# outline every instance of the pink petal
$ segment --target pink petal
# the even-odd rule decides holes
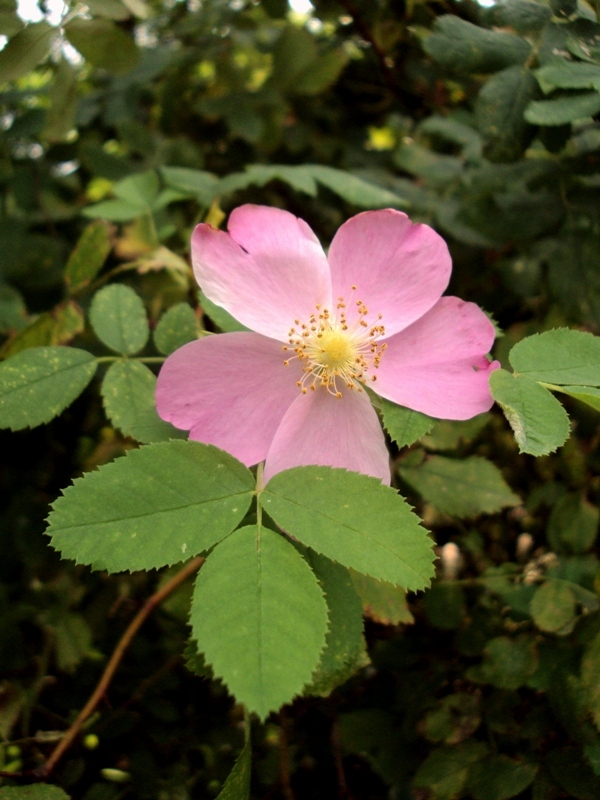
[[[444,297],[423,317],[409,327],[386,341],[388,346],[383,356],[374,387],[380,395],[394,402],[437,418],[463,420],[488,410],[493,403],[488,383],[490,373],[499,366],[498,362],[489,363],[484,355],[491,349],[495,335],[494,326],[477,305],[452,297]]]
[[[240,332],[207,337],[187,344],[168,357],[159,374],[156,392],[157,409],[160,416],[179,428],[190,431],[191,439],[214,445],[229,452],[248,466],[264,460],[277,429],[286,411],[299,394],[296,382],[302,374],[298,361],[292,361],[288,367],[283,365],[284,354],[279,343],[254,333]]]
[[[389,457],[382,430],[375,412],[365,392],[345,391],[342,398],[337,399],[322,388],[304,395],[299,394],[286,413],[278,429],[268,453],[265,468],[265,482],[276,473],[296,466],[319,465],[344,468],[380,478],[386,484],[390,483]]]
[[[224,308],[240,322],[255,331],[280,340],[287,340],[289,330],[294,324],[294,320],[307,321],[317,304],[329,306],[331,301],[330,275],[326,257],[316,236],[304,221],[281,209],[252,205],[245,205],[233,210],[229,220],[229,233],[216,230],[205,224],[197,225],[192,237],[192,261],[196,278],[209,299]]]
[[[370,325],[382,313],[387,337],[401,330],[419,318],[434,305],[448,285],[451,271],[451,260],[446,243],[433,229],[423,224],[413,224],[406,214],[390,209],[360,213],[342,225],[332,241],[329,253],[334,298],[343,297],[348,301],[353,284],[357,287],[348,306],[356,315],[356,301],[361,300],[368,308],[369,316],[365,318]]]

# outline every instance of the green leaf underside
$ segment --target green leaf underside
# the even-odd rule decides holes
[[[326,639],[326,645],[310,685],[305,693],[326,696],[346,679],[348,672],[354,672],[361,662],[368,663],[363,635],[362,603],[354,588],[347,569],[320,555],[308,550],[307,559],[318,579],[324,592],[329,612],[329,628]]]
[[[398,405],[378,396],[376,402],[380,410],[384,426],[390,437],[399,447],[411,445],[423,436],[429,433],[435,424],[435,420],[417,411]]]
[[[600,337],[581,331],[565,329],[556,329],[527,337],[513,347],[509,356],[510,362],[515,372],[536,380],[561,385],[600,386]]]
[[[407,603],[405,591],[401,588],[384,581],[380,581],[360,573],[354,570],[350,570],[350,574],[353,585],[362,602],[366,614],[375,621],[385,625],[411,624],[415,621]]]
[[[466,518],[473,517],[481,513],[493,514],[505,507],[519,504],[520,500],[505,482],[499,469],[491,462],[482,457],[476,456],[458,460],[439,456],[430,456],[418,467],[400,467],[399,471],[403,479],[421,494],[423,498],[445,513]]]
[[[77,398],[90,382],[96,370],[96,359],[89,352],[74,348],[56,346],[27,349],[0,364],[0,426],[18,430],[46,423],[58,415]]]
[[[108,348],[125,355],[133,355],[138,352],[146,345],[149,335],[149,327],[145,310],[142,300],[131,288],[121,284],[113,284],[102,289],[95,294],[90,309],[90,321],[97,336]]]
[[[102,221],[96,221],[89,224],[83,232],[68,260],[65,270],[65,279],[72,292],[86,285],[95,277],[102,267],[111,249],[110,232],[106,223]]]
[[[162,316],[158,323],[154,332],[154,341],[158,351],[168,356],[182,346],[198,338],[198,329],[196,317],[192,308],[186,303],[178,303],[167,310]]]
[[[408,504],[396,491],[374,478],[340,469],[321,467],[299,467],[276,474],[267,484],[262,501],[266,510],[280,526],[315,551],[359,572],[414,591],[427,587],[434,573],[432,543]]]
[[[190,620],[194,637],[217,676],[222,678],[234,696],[262,719],[295,697],[310,680],[324,647],[327,628],[327,605],[314,573],[290,542],[270,529],[248,526],[235,531],[216,547],[199,573],[195,588]]]
[[[553,452],[565,442],[569,434],[569,419],[563,407],[548,390],[527,376],[515,376],[504,370],[500,369],[493,372],[490,378],[490,387],[493,397],[501,406],[507,419],[513,430],[520,452],[538,456]]]
[[[558,386],[552,389],[568,395],[588,405],[596,410],[600,411],[600,389],[595,387],[575,386]]]
[[[156,377],[147,366],[138,361],[124,360],[117,361],[110,366],[103,380],[101,390],[105,411],[113,425],[126,436],[130,436],[143,443],[157,442],[187,438],[187,433],[178,429],[160,418],[156,410],[155,399]]]
[[[248,737],[240,754],[237,759],[233,768],[216,800],[249,800],[250,796],[250,789],[252,758],[252,751],[250,737]]]
[[[75,481],[54,504],[49,520],[48,532],[54,546],[65,557],[109,572],[158,568],[176,563],[209,549],[231,532],[243,518],[251,502],[254,480],[250,471],[228,454],[212,446],[194,442],[175,440],[130,451],[127,455]]]

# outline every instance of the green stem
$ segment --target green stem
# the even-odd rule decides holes
[[[260,462],[257,467],[256,484],[257,515],[257,527],[260,531],[262,524],[262,512],[261,499],[260,497],[264,489],[263,482],[264,462]]]
[[[97,363],[107,363],[116,361],[121,360],[131,360],[138,361],[142,363],[162,363],[166,360],[166,356],[146,357],[129,358],[125,356],[105,356],[96,358]]]

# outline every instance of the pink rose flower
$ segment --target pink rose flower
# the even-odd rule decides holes
[[[246,204],[231,213],[227,233],[200,223],[192,236],[192,261],[195,275],[207,297],[252,331],[208,336],[183,346],[166,360],[158,378],[156,398],[159,415],[180,429],[189,430],[191,439],[219,446],[249,466],[265,461],[265,480],[285,469],[308,464],[341,467],[368,474],[390,483],[389,457],[384,435],[364,385],[390,401],[438,418],[464,420],[490,409],[493,402],[488,385],[489,373],[500,365],[485,358],[494,340],[494,327],[477,305],[452,297],[441,297],[450,279],[451,260],[445,241],[426,224],[413,224],[405,214],[391,209],[359,213],[339,228],[326,255],[309,225],[285,210]]]

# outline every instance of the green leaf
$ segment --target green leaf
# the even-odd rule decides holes
[[[236,761],[234,766],[216,800],[249,800],[250,796],[250,790],[252,759],[252,751],[250,737],[248,736],[241,752]]]
[[[541,94],[536,81],[529,69],[521,66],[511,66],[499,72],[488,80],[481,89],[476,102],[475,115],[477,126],[484,139],[484,154],[490,161],[511,162],[521,158],[535,135],[535,128],[525,121],[523,114],[529,103]]]
[[[102,68],[115,75],[121,75],[131,70],[138,64],[140,57],[140,52],[131,37],[109,19],[103,18],[90,19],[74,18],[65,27],[65,32],[68,40],[90,64],[97,68]]]
[[[514,639],[504,636],[500,636],[490,639],[486,645],[482,664],[471,668],[467,671],[467,678],[478,683],[489,683],[501,689],[514,690],[526,684],[528,679],[535,673],[538,665],[538,656],[535,637],[525,635]]]
[[[273,69],[269,84],[283,90],[293,86],[294,82],[305,72],[318,57],[315,38],[305,29],[295,25],[287,25],[283,30],[276,44],[273,54]]]
[[[251,185],[263,186],[273,180],[279,180],[285,182],[297,191],[303,192],[313,197],[317,195],[317,185],[308,166],[269,165],[253,164],[247,166],[245,173],[234,173],[223,178],[218,184],[217,191],[218,195],[225,195]]]
[[[179,562],[209,549],[231,532],[245,516],[251,502],[254,482],[251,472],[228,454],[214,447],[194,442],[175,440],[129,451],[127,455],[75,481],[53,505],[48,530],[53,546],[66,557],[110,572],[157,568]]]
[[[73,300],[68,300],[54,307],[51,311],[41,314],[25,327],[13,338],[8,340],[0,351],[0,358],[9,358],[29,348],[46,346],[67,344],[78,334],[84,330],[85,323],[82,311],[78,304]]]
[[[210,206],[215,196],[218,182],[217,177],[210,172],[182,167],[161,167],[160,172],[163,179],[168,186],[196,198],[199,204],[206,207]]]
[[[27,322],[27,308],[22,294],[15,288],[9,284],[0,281],[0,334],[5,334],[14,331],[20,330],[26,326]]]
[[[600,92],[600,66],[559,58],[558,58],[534,72],[542,90],[546,94],[557,88],[568,89],[594,89]]]
[[[393,403],[377,395],[375,402],[380,411],[384,427],[393,441],[400,447],[411,445],[423,436],[431,431],[435,423],[434,419],[419,412]]]
[[[398,195],[348,172],[323,165],[310,164],[306,166],[313,178],[347,202],[359,208],[405,208],[409,204],[406,200]]]
[[[201,290],[198,294],[202,310],[216,326],[224,332],[249,331],[249,329],[244,326],[232,317],[226,310],[210,301]]]
[[[90,321],[97,336],[106,346],[117,352],[127,355],[133,355],[138,352],[146,345],[149,335],[149,326],[144,305],[140,297],[129,287],[122,284],[112,284],[100,290],[94,295],[90,309]]]
[[[142,173],[130,176],[114,184],[113,191],[116,197],[123,201],[147,210],[150,210],[159,193],[160,184],[157,174],[153,169]]]
[[[458,692],[444,697],[435,708],[428,712],[422,723],[423,733],[429,741],[443,743],[447,745],[458,744],[471,736],[481,724],[481,701],[478,695],[464,692]]]
[[[538,628],[543,631],[551,633],[558,633],[563,629],[571,626],[576,617],[576,598],[566,582],[550,579],[536,589],[530,605],[532,618]]]
[[[178,429],[161,419],[156,411],[155,396],[156,377],[148,367],[138,361],[118,360],[110,366],[103,380],[101,390],[106,413],[112,424],[126,436],[130,436],[143,443],[159,442],[174,439],[187,438],[187,433]]]
[[[525,120],[532,124],[546,126],[556,126],[596,115],[600,110],[600,94],[596,92],[586,92],[553,99],[531,102],[524,113]]]
[[[491,31],[473,24],[453,15],[444,15],[435,20],[431,33],[425,40],[423,46],[427,54],[437,62],[450,69],[468,73],[482,73],[493,72],[515,64],[524,64],[529,55],[531,47],[525,39],[510,33]]]
[[[600,411],[600,388],[580,386],[553,386],[552,390],[569,395],[595,409],[596,410]]]
[[[502,369],[493,371],[490,377],[490,387],[493,397],[501,406],[507,419],[513,430],[520,451],[536,456],[545,455],[554,451],[564,443],[569,435],[569,419],[562,405],[553,397],[549,391],[527,376],[514,376]]]
[[[413,780],[413,787],[428,789],[431,800],[451,800],[463,796],[463,790],[467,782],[469,771],[473,764],[483,759],[490,751],[486,744],[470,740],[463,743],[449,747],[438,748],[432,751],[420,766]]]
[[[474,800],[507,800],[523,792],[533,781],[539,768],[539,764],[523,762],[503,755],[494,754],[473,765],[469,772],[468,784]]]
[[[527,33],[540,30],[548,22],[552,15],[551,10],[545,5],[533,0],[508,0],[489,8],[490,21],[497,27],[511,27],[518,33]]]
[[[8,786],[0,787],[0,800],[70,800],[69,797],[60,787],[47,784],[34,784],[26,786]]]
[[[600,780],[594,773],[592,769],[582,755],[580,746],[576,747],[565,747],[551,751],[545,758],[544,763],[555,781],[566,791],[568,797],[578,800],[597,800],[600,795]],[[596,678],[596,698],[598,684]],[[598,669],[598,661],[594,666]]]
[[[461,518],[470,518],[482,513],[496,513],[505,507],[520,504],[520,498],[514,494],[504,480],[500,471],[493,463],[480,456],[473,456],[460,460],[439,456],[429,456],[419,466],[400,466],[399,472],[403,479],[418,492],[427,501],[443,512]]]
[[[23,22],[17,14],[17,4],[16,0],[3,0],[0,4],[0,34],[4,36],[11,37],[20,31],[23,27]]]
[[[396,491],[371,477],[343,470],[324,467],[299,467],[279,473],[270,479],[263,493],[264,507],[280,526],[313,550],[357,571],[413,591],[425,588],[434,573],[432,543],[408,504]]]
[[[33,70],[48,54],[57,30],[44,21],[29,24],[13,36],[8,43],[0,53],[0,83],[15,81]]]
[[[119,0],[89,0],[87,4],[93,16],[105,17],[120,21],[130,18],[130,13],[126,6]]]
[[[64,57],[59,63],[49,93],[50,107],[47,112],[45,125],[41,135],[50,143],[67,142],[71,132],[75,126],[75,120],[78,98],[78,83],[76,71]]]
[[[192,603],[190,620],[194,637],[217,677],[222,678],[234,696],[262,719],[294,698],[310,680],[324,646],[327,627],[327,606],[316,578],[306,562],[289,541],[269,529],[249,526],[236,531],[215,547],[199,574]]]
[[[41,347],[28,349],[0,364],[0,426],[18,430],[43,424],[57,416],[79,396],[90,382],[96,370],[96,358],[86,351],[65,347]]]
[[[509,359],[516,373],[525,375],[536,380],[559,385],[579,384],[585,386],[600,386],[600,337],[586,332],[561,328],[527,337],[516,344],[509,353]]]
[[[92,219],[102,219],[114,222],[127,222],[149,213],[148,209],[144,207],[143,208],[124,201],[115,199],[103,201],[84,208],[81,212],[83,216]]]
[[[560,498],[556,503],[553,508],[548,521],[547,532],[548,543],[555,552],[580,555],[586,552],[593,546],[596,539],[600,517],[600,510],[579,493],[569,493]]]
[[[364,613],[376,622],[387,625],[410,624],[414,623],[414,618],[408,607],[405,590],[384,581],[380,581],[350,569],[350,574],[353,585],[363,604]]]
[[[490,414],[484,413],[464,421],[440,420],[436,421],[432,432],[423,437],[421,442],[428,450],[446,451],[455,450],[462,444],[471,442],[476,439],[492,418]]]
[[[349,60],[349,56],[342,47],[332,49],[315,59],[289,87],[292,93],[306,95],[316,95],[323,92],[337,81]]]
[[[158,351],[168,356],[182,346],[198,338],[198,322],[194,311],[188,303],[178,303],[167,310],[162,316],[158,323],[154,332],[154,341]]]
[[[68,260],[65,270],[65,279],[71,293],[75,292],[87,285],[98,273],[102,267],[111,249],[110,229],[103,221],[96,221],[91,223],[85,228]]]
[[[305,694],[327,696],[361,666],[368,663],[363,635],[362,603],[356,592],[347,569],[324,557],[309,551],[306,557],[324,592],[328,609],[329,625],[325,647],[310,685],[305,688]]]

